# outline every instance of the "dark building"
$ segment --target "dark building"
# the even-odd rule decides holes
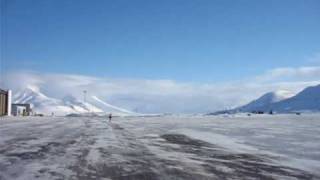
[[[0,116],[4,116],[6,115],[10,116],[11,114],[11,91],[9,90],[7,91],[0,89]]]
[[[12,115],[17,116],[27,116],[31,115],[31,108],[30,104],[12,104]]]

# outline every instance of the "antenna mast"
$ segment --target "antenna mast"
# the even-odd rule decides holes
[[[84,102],[86,102],[86,100],[87,90],[85,90],[83,91],[84,95]]]

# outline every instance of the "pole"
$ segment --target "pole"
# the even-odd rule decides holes
[[[83,91],[84,95],[84,102],[86,102],[86,98],[87,90],[85,90]]]

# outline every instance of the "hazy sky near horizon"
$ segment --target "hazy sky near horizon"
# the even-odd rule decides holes
[[[1,68],[3,72],[18,70],[31,70],[40,72],[78,74],[93,76],[115,78],[168,79],[183,82],[221,82],[252,77],[274,68],[287,67],[313,66],[316,62],[312,62],[313,56],[319,56],[320,48],[320,10],[320,0],[270,0],[266,1],[244,0],[235,1],[205,0],[200,1],[188,0],[165,0],[161,1],[139,0],[96,1],[80,0],[59,1],[51,0],[10,1],[1,0]]]
[[[295,93],[308,86],[320,84],[320,0],[268,0],[264,1],[250,0],[160,0],[120,0],[108,1],[70,0],[66,1],[46,0],[1,0],[1,38],[0,87],[11,88],[15,91],[31,86],[40,88],[42,92],[51,97],[60,98],[71,93],[80,99],[84,88],[92,95],[96,95],[112,104],[141,112],[207,112],[234,107],[248,102],[269,91],[288,90]]]

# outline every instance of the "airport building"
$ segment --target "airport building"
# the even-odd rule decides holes
[[[27,116],[31,115],[32,111],[31,113],[31,105],[29,104],[12,104],[12,115],[17,116]]]

